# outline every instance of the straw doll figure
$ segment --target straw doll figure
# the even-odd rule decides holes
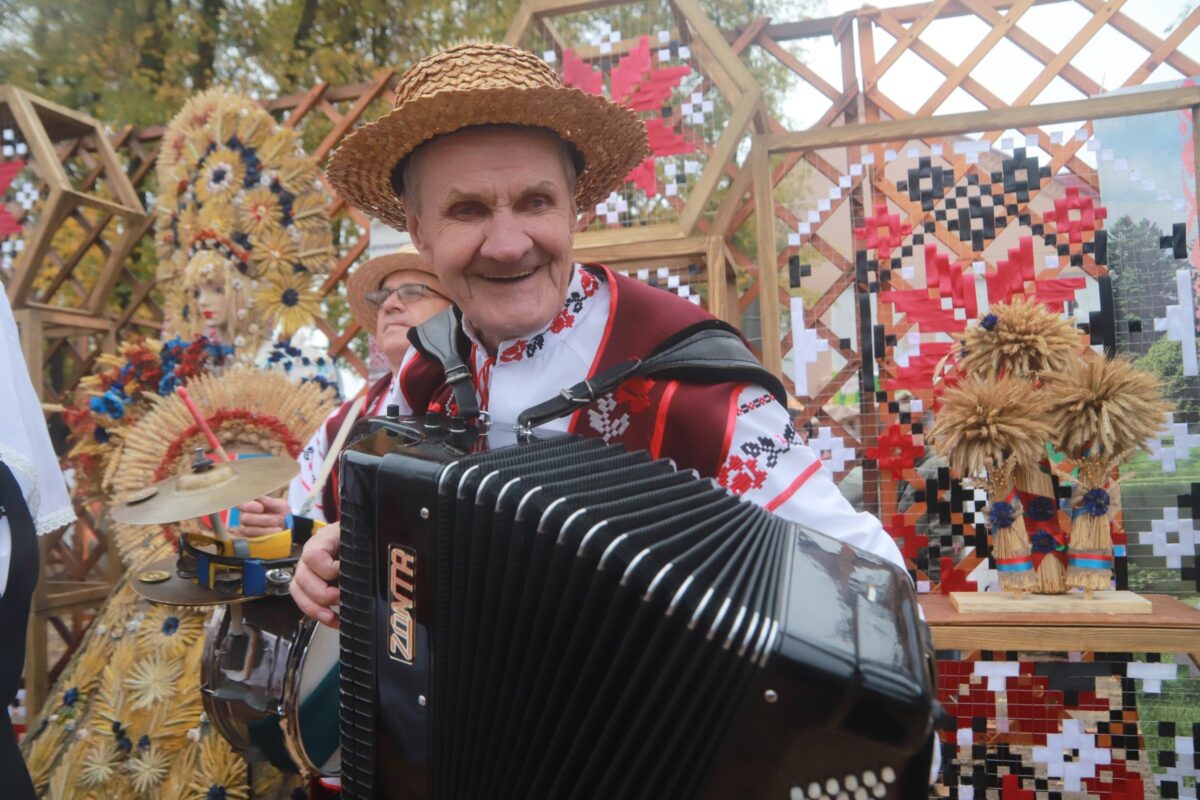
[[[1096,356],[1070,364],[1062,374],[1049,381],[1050,418],[1056,446],[1078,470],[1072,498],[1072,517],[1066,586],[1081,589],[1090,597],[1094,591],[1111,588],[1114,550],[1112,536],[1119,495],[1116,491],[1119,467],[1128,461],[1136,450],[1146,448],[1165,424],[1170,405],[1162,399],[1161,382],[1154,374],[1135,368],[1127,359]]]
[[[1079,348],[1079,333],[1071,322],[1040,303],[1017,297],[1010,302],[993,304],[978,326],[970,328],[963,334],[957,368],[965,374],[987,377],[1009,377],[1026,382],[1039,394],[1049,377],[1060,374],[1076,357]],[[1028,458],[1014,468],[1013,478],[1034,560],[1038,593],[1051,594],[1065,592],[1067,533],[1060,521],[1056,488],[1043,442],[1035,458]]]
[[[1014,482],[1014,473],[1023,466],[1037,463],[1050,432],[1044,419],[1044,401],[1030,383],[1012,377],[988,378],[973,376],[964,379],[946,391],[931,437],[934,450],[947,460],[953,473],[972,483],[985,486],[988,494],[988,523],[991,530],[999,583],[1003,590],[1018,595],[1038,589],[1033,555],[1023,518],[1021,501]]]

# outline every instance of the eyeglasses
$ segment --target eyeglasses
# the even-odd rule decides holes
[[[441,295],[430,287],[422,284],[404,284],[394,288],[382,288],[365,294],[365,300],[370,307],[375,310],[379,310],[392,294],[396,294],[399,301],[406,305],[414,304],[428,296],[441,297]]]

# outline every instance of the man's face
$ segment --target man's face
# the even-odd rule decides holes
[[[536,333],[549,324],[564,302],[572,269],[572,239],[576,212],[561,156],[561,145],[552,134],[535,129],[467,129],[434,140],[423,148],[416,172],[417,209],[408,209],[409,228],[414,244],[435,271],[450,298],[460,307],[486,347],[493,353],[501,341]]]
[[[395,293],[390,294],[380,307],[377,316],[376,339],[394,370],[398,368],[409,345],[407,334],[409,329],[420,324],[447,306],[447,301],[428,290],[424,297],[412,303],[403,303]],[[403,270],[389,274],[382,282],[380,289],[395,289],[406,284],[422,284],[428,286],[430,279],[429,275],[416,271]]]

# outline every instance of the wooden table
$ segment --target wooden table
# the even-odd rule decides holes
[[[1143,596],[1153,603],[1153,614],[1046,614],[1042,613],[998,614],[982,613],[962,614],[955,610],[948,596],[930,594],[920,596],[920,602],[930,626],[935,647],[941,650],[1144,652],[1187,653],[1200,664],[1200,610],[1169,596],[1148,594]]]

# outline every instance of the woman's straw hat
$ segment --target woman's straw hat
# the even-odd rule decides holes
[[[441,283],[430,267],[423,263],[419,255],[413,252],[397,252],[368,260],[352,272],[347,282],[347,295],[351,313],[356,322],[371,335],[376,335],[377,311],[366,301],[366,295],[380,288],[384,280],[393,273],[401,271],[421,272],[421,282],[438,292],[444,294]]]
[[[342,199],[399,230],[406,229],[404,208],[391,179],[395,169],[418,146],[438,136],[469,127],[494,124],[530,125],[552,131],[573,147],[584,162],[576,180],[576,204],[582,210],[601,202],[623,183],[628,172],[650,154],[645,127],[634,111],[599,96],[564,86],[558,74],[535,55],[515,47],[489,43],[472,43],[454,47],[421,59],[400,77],[392,112],[350,134],[330,159],[326,175]]]

